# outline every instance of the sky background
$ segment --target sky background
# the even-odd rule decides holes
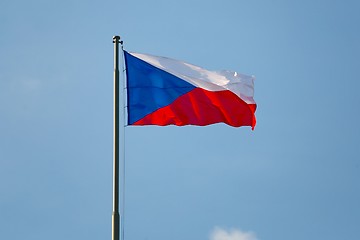
[[[320,240],[360,240],[360,96],[359,92],[360,46],[360,2],[353,0],[254,1],[232,0],[151,0],[94,1],[76,0],[1,0],[0,5],[0,239],[58,240],[69,239],[111,239],[112,186],[113,56],[112,35],[121,35],[126,50],[164,56],[182,60],[213,70],[227,69],[256,76],[255,91],[257,126],[253,132],[250,127],[235,128],[220,124],[203,127],[126,127],[126,175],[125,240]]]

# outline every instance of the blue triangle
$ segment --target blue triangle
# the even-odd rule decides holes
[[[124,51],[126,68],[127,84],[128,110],[128,124],[130,125],[141,119],[147,115],[157,110],[170,104],[179,97],[187,93],[197,87],[187,82],[182,79],[160,69]]]

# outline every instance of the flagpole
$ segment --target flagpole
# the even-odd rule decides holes
[[[120,233],[119,235],[120,230],[119,225],[120,225],[119,212],[119,152],[119,98],[120,100],[119,91],[119,48],[120,36],[113,36],[114,50],[114,100],[113,107],[114,105],[113,113],[114,117],[113,121],[113,126],[114,130],[113,135],[113,178],[113,202],[112,223],[112,240],[119,240]]]

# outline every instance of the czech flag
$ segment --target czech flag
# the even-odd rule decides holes
[[[254,129],[256,122],[255,114],[256,104],[253,98],[254,92],[254,77],[248,76],[230,71],[210,71],[188,63],[168,58],[136,53],[132,53],[124,51],[126,68],[127,86],[128,125],[175,125],[179,126],[188,125],[194,125],[203,126],[222,122],[235,127],[246,126],[250,126]]]

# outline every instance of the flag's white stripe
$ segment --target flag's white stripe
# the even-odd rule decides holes
[[[253,98],[254,92],[254,77],[241,74],[231,71],[224,70],[222,71],[210,71],[194,65],[180,61],[168,58],[149,55],[148,54],[130,53],[132,55],[156,67],[172,74],[198,87],[211,91],[216,91],[229,90],[237,95],[248,104],[256,104]]]

